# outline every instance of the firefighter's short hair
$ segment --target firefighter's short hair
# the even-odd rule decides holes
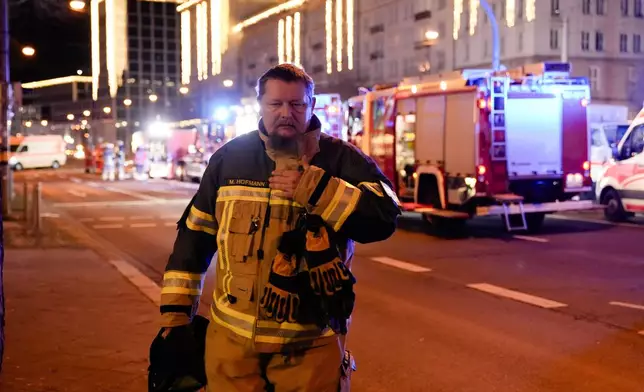
[[[305,85],[307,98],[311,101],[313,97],[314,93],[315,84],[312,78],[308,75],[304,69],[295,65],[288,63],[284,63],[273,67],[266,71],[258,80],[256,88],[257,94],[257,99],[260,100],[265,93],[265,85],[268,80],[280,80],[286,82],[300,82]]]

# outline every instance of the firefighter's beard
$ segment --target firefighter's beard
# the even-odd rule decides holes
[[[280,152],[290,155],[297,155],[298,149],[297,136],[293,137],[293,136],[288,137],[277,134],[279,133],[274,133],[269,136],[270,145],[273,149]]]

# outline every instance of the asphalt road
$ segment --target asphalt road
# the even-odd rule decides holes
[[[537,235],[506,235],[499,219],[472,220],[469,237],[455,240],[441,239],[430,234],[418,217],[405,215],[396,234],[386,242],[358,247],[354,268],[358,301],[348,342],[357,357],[359,371],[354,374],[353,387],[355,391],[546,392],[550,391],[611,392],[635,392],[644,390],[644,247],[644,221],[620,225],[609,224],[602,219],[599,212],[548,217],[543,231]],[[109,244],[153,280],[159,282],[174,240],[176,222],[198,185],[160,180],[104,183],[98,178],[72,169],[19,172],[15,181],[43,181],[43,195],[49,207],[72,217],[99,241]],[[206,295],[202,300],[206,306],[211,299]]]

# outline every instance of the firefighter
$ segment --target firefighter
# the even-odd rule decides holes
[[[125,180],[125,149],[124,142],[119,140],[117,143],[118,148],[116,152],[115,162],[117,174],[117,180]]]
[[[312,113],[315,104],[313,80],[301,69],[289,63],[270,68],[259,80],[257,88],[261,114],[258,130],[228,141],[211,157],[199,188],[178,223],[178,234],[166,268],[161,294],[162,336],[177,345],[177,353],[184,347],[195,347],[195,342],[179,342],[176,336],[191,337],[185,331],[197,309],[205,274],[217,250],[216,282],[206,340],[205,369],[209,391],[295,391],[326,392],[347,391],[354,360],[344,345],[354,301],[353,285],[356,281],[350,270],[355,241],[365,243],[385,240],[394,233],[400,206],[388,180],[372,160],[350,145],[320,132],[321,123]]]
[[[103,162],[102,177],[103,181],[114,181],[115,177],[115,148],[114,144],[110,143],[106,143],[104,146],[103,155]]]

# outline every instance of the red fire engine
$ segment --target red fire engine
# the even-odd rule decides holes
[[[588,134],[586,108],[590,99],[588,79],[571,77],[569,63],[541,63],[510,71],[466,70],[435,76],[416,85],[406,81],[395,87],[369,91],[348,101],[345,116],[349,140],[373,158],[393,184],[406,210],[419,212],[434,225],[441,227],[460,227],[468,218],[487,215],[502,215],[507,230],[539,230],[547,213],[594,208],[592,202],[576,200],[579,195],[591,189]]]

